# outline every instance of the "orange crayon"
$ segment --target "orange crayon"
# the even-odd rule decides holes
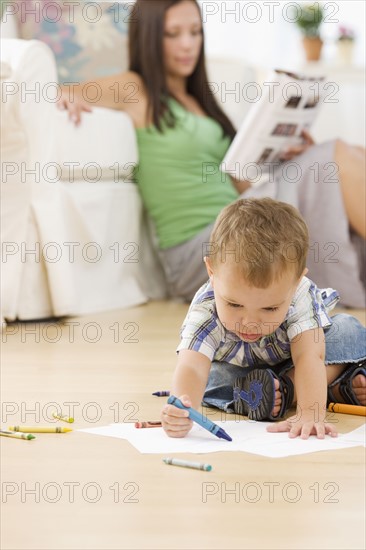
[[[366,406],[352,405],[348,404],[336,403],[330,403],[328,407],[328,411],[345,414],[350,414],[355,415],[366,416]]]
[[[135,425],[136,428],[147,428],[162,427],[162,423],[159,421],[146,421],[142,422],[136,422]]]

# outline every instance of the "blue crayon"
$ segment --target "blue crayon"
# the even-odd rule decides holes
[[[207,430],[218,437],[224,439],[228,441],[232,441],[232,438],[221,428],[216,424],[210,420],[205,417],[193,408],[187,407],[183,404],[181,400],[176,397],[172,395],[168,399],[168,404],[171,404],[181,409],[188,410],[189,412],[189,417],[194,421]]]
[[[166,396],[170,396],[170,391],[165,390],[163,391],[159,391],[152,393],[152,395],[162,397]]]

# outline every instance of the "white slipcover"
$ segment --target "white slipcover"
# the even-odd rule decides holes
[[[135,184],[131,182],[131,166],[138,162],[135,132],[127,114],[96,108],[93,113],[84,115],[82,124],[77,128],[68,121],[67,113],[58,111],[50,99],[52,88],[49,83],[56,82],[56,69],[52,53],[46,45],[35,40],[2,39],[1,44],[1,108],[1,166],[2,170],[1,201],[1,289],[2,315],[8,320],[42,318],[52,316],[79,315],[144,303],[150,298],[165,297],[165,283],[161,267],[149,237],[140,197]],[[40,93],[22,95],[33,88]],[[73,163],[73,178],[69,163]]]

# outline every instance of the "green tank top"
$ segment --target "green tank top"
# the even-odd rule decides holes
[[[155,225],[160,248],[165,249],[189,240],[215,220],[221,209],[237,198],[238,194],[232,185],[230,177],[220,171],[219,166],[230,144],[230,138],[224,136],[221,126],[211,118],[196,115],[188,111],[175,100],[171,99],[171,108],[176,118],[175,128],[170,128],[163,124],[163,133],[159,132],[156,127],[140,128],[136,130],[139,153],[139,164],[136,169],[135,176],[144,203]]]

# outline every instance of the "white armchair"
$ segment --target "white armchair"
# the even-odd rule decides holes
[[[79,52],[82,58],[69,57],[70,68],[59,59],[56,68],[55,55],[46,44],[38,40],[23,39],[39,35],[28,24],[34,20],[34,15],[24,16],[29,6],[25,1],[9,7],[19,7],[18,16],[5,14],[1,29],[2,97],[1,147],[2,195],[2,273],[1,292],[3,316],[9,320],[24,320],[67,315],[79,315],[140,304],[150,299],[160,299],[166,296],[165,279],[151,234],[151,225],[145,214],[136,185],[131,180],[132,168],[138,161],[135,132],[128,116],[123,113],[106,109],[94,108],[92,113],[84,113],[82,124],[77,128],[68,121],[67,113],[56,110],[54,99],[60,68],[64,71],[93,63],[99,52]],[[237,127],[250,107],[248,103],[239,102],[235,90],[242,89],[243,84],[255,80],[254,70],[234,60],[209,60],[209,75],[217,90],[217,97]],[[118,33],[114,30],[112,45],[126,49],[125,29],[120,28]],[[102,68],[111,58],[107,51],[99,61]],[[127,56],[119,53],[117,61],[123,65]],[[100,4],[105,11],[108,2]],[[35,7],[42,8],[42,4],[36,2]],[[67,25],[61,29],[66,34]]]
[[[138,161],[135,134],[130,118],[123,113],[95,108],[93,113],[84,115],[83,124],[77,128],[68,121],[67,113],[58,111],[50,99],[52,83],[57,81],[54,57],[47,45],[35,40],[3,39],[1,45],[2,81],[1,116],[2,226],[1,230],[2,252],[2,313],[6,320],[30,319],[67,315],[78,315],[141,304],[151,298],[165,297],[165,283],[161,267],[149,237],[140,197],[135,184],[131,181],[132,167]]]

